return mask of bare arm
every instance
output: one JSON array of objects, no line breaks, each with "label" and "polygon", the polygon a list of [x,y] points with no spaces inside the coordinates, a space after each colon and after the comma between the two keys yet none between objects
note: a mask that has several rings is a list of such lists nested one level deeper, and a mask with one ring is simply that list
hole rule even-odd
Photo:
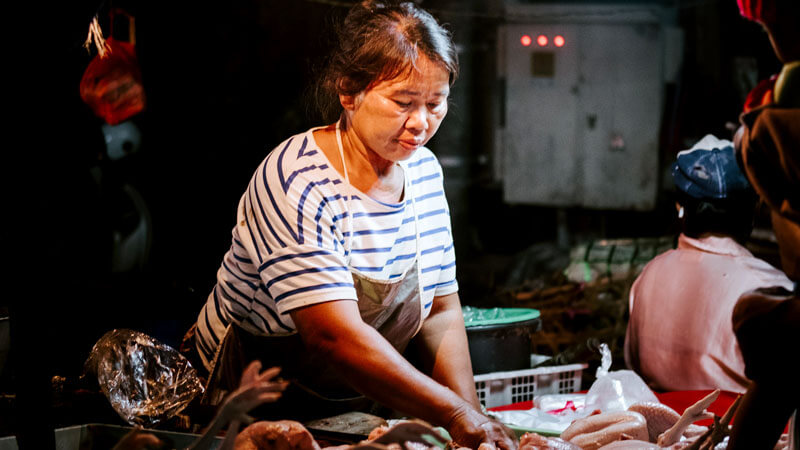
[{"label": "bare arm", "polygon": [[476,408],[480,409],[475,387],[472,368],[468,350],[468,344],[459,297],[457,293],[434,298],[429,317],[425,321],[416,339],[423,363],[430,368],[431,377],[441,384],[448,387]]},{"label": "bare arm", "polygon": [[291,316],[299,332],[310,351],[323,355],[332,363],[354,388],[376,401],[405,413],[445,427],[459,443],[477,448],[480,443],[486,441],[506,449],[515,449],[517,444],[511,439],[495,437],[494,429],[497,424],[476,410],[472,403],[463,399],[460,395],[418,371],[401,355],[373,328],[364,323],[361,318],[355,301],[343,300],[317,304],[291,311]]}]

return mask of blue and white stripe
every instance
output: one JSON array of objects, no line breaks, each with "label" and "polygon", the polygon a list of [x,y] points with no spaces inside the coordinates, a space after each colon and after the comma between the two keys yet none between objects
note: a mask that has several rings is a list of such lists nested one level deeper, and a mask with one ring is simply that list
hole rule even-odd
[{"label": "blue and white stripe", "polygon": [[392,280],[402,275],[412,264],[416,253],[414,209],[419,221],[422,302],[426,316],[434,297],[456,292],[455,261],[449,211],[443,188],[441,166],[428,148],[421,148],[408,160],[401,163],[411,186],[404,202],[389,204],[372,199],[346,183],[330,164],[314,140],[312,129],[287,140],[272,151],[255,172],[240,202],[231,245],[217,274],[217,282],[198,318],[198,347],[206,365],[210,363],[228,324],[236,323],[254,334],[270,335],[292,333],[296,328],[287,312],[306,305],[340,299],[357,299],[349,266],[375,279]]}]

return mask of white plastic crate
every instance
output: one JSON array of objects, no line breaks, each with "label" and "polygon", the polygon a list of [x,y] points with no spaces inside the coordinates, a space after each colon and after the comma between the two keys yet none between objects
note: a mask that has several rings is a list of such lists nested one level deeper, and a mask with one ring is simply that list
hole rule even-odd
[{"label": "white plastic crate", "polygon": [[559,394],[572,393],[581,389],[581,373],[589,364],[582,363],[502,372],[475,375],[474,379],[479,400],[486,408],[511,404],[531,400],[536,396],[546,394]]}]

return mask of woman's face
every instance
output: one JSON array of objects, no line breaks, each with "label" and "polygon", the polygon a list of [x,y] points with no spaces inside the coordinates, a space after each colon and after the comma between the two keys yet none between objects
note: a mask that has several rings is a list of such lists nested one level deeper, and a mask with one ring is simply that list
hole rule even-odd
[{"label": "woman's face", "polygon": [[393,79],[381,82],[354,96],[339,96],[347,115],[349,127],[347,132],[356,134],[348,136],[352,143],[353,138],[376,156],[388,162],[395,162],[407,159],[420,147],[426,144],[436,132],[448,109],[447,100],[449,93],[449,73],[441,66],[432,62],[426,56],[420,56],[414,69]]}]

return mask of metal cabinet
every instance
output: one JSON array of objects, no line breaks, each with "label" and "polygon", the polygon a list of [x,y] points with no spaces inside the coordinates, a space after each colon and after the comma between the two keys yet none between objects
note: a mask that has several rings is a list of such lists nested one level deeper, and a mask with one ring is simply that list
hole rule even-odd
[{"label": "metal cabinet", "polygon": [[496,149],[506,202],[555,206],[578,206],[602,209],[653,209],[658,185],[658,144],[663,104],[665,52],[671,34],[665,31],[670,28],[663,7],[628,7],[573,5],[551,5],[549,9],[528,4],[529,11],[542,11],[528,23],[511,23],[501,27],[499,71],[504,82],[500,139]]}]

